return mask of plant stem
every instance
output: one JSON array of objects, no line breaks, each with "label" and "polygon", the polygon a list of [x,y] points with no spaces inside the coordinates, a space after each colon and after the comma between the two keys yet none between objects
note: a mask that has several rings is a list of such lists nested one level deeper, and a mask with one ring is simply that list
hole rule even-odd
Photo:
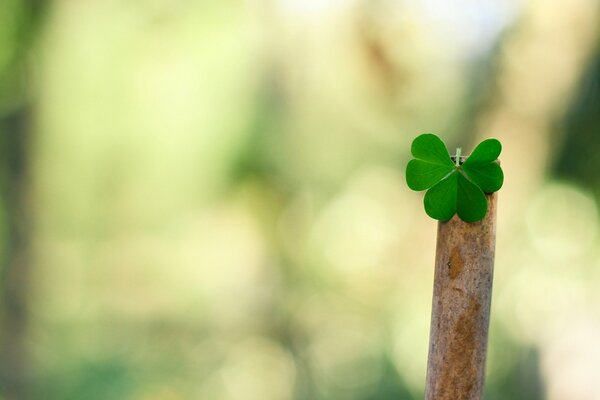
[{"label": "plant stem", "polygon": [[456,166],[460,166],[461,150],[461,148],[457,148],[456,150],[455,163]]}]

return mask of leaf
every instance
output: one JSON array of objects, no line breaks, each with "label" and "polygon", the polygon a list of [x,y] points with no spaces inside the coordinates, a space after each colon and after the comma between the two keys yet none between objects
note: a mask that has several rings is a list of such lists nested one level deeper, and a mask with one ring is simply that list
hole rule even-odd
[{"label": "leaf", "polygon": [[475,148],[471,154],[463,164],[464,165],[468,165],[480,163],[485,163],[495,161],[499,156],[502,149],[501,143],[496,139],[487,139],[482,142]]},{"label": "leaf", "polygon": [[466,166],[462,165],[463,169],[472,181],[476,184],[486,193],[492,193],[499,190],[502,187],[504,178],[502,170],[500,166],[497,162],[493,162],[474,166],[470,165]]},{"label": "leaf", "polygon": [[454,167],[454,164],[451,159],[448,151],[445,145],[440,138],[433,134],[423,134],[414,139],[411,148],[411,154],[417,159],[430,163],[440,165],[446,165],[450,167]]},{"label": "leaf", "polygon": [[411,147],[411,151],[415,159],[409,161],[406,170],[406,180],[409,187],[414,190],[427,190],[424,199],[425,212],[434,219],[445,221],[451,219],[456,212],[464,222],[474,222],[479,221],[485,217],[488,207],[485,193],[493,193],[502,187],[504,178],[502,170],[497,159],[503,147],[497,139],[487,139],[480,143],[462,165],[456,165],[452,160],[443,142],[434,134],[423,134],[414,139]]},{"label": "leaf", "polygon": [[457,179],[459,174],[457,172],[453,172],[450,176],[442,180],[426,192],[424,199],[424,205],[426,213],[432,218],[439,220],[450,220],[456,212],[457,206],[457,197],[458,193],[457,188]]},{"label": "leaf", "polygon": [[482,190],[476,185],[470,181],[461,173],[457,173],[458,177],[457,188],[457,193],[458,191],[456,209],[459,216],[464,222],[474,222],[482,220],[486,214],[488,206],[486,197]]},{"label": "leaf", "polygon": [[491,193],[497,191],[502,187],[504,178],[502,170],[497,161],[497,159],[501,151],[502,147],[499,141],[495,139],[487,139],[480,143],[473,152],[462,165],[463,169],[472,181],[476,184],[486,193]]},{"label": "leaf", "polygon": [[436,136],[432,134],[424,134],[417,137],[413,142],[411,147],[411,151],[415,159],[410,161],[407,166],[406,175],[407,183],[410,188],[418,191],[428,189],[445,177],[454,170],[454,165],[444,143]]},{"label": "leaf", "polygon": [[453,171],[454,167],[445,165],[434,164],[421,160],[414,159],[408,163],[406,173],[408,186],[413,190],[418,191],[428,189],[437,183],[451,172]]}]

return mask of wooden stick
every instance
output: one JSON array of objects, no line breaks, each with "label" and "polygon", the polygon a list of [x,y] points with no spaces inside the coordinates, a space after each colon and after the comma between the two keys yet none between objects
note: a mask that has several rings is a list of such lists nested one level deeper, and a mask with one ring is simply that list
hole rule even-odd
[{"label": "wooden stick", "polygon": [[487,195],[488,203],[488,212],[482,221],[475,223],[466,223],[455,215],[450,221],[438,223],[437,241],[430,339],[425,397],[428,400],[482,400],[485,372],[485,367],[494,264],[496,215],[496,194]]}]

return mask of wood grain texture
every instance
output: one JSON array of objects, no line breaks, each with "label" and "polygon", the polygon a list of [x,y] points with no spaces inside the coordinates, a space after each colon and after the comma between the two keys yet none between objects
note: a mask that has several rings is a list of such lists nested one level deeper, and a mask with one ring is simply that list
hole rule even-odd
[{"label": "wood grain texture", "polygon": [[496,194],[487,195],[488,201],[488,212],[482,221],[475,223],[466,223],[455,216],[449,222],[438,222],[438,226],[430,338],[425,398],[429,400],[477,400],[482,399],[483,392],[494,262],[496,219]]}]

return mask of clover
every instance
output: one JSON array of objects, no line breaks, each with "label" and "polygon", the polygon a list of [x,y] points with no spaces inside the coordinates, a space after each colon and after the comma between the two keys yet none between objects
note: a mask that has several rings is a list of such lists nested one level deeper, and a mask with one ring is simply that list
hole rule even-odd
[{"label": "clover", "polygon": [[502,186],[504,178],[502,170],[497,159],[501,151],[501,143],[495,139],[487,139],[480,143],[473,151],[469,157],[461,157],[461,148],[457,149],[456,155],[453,160],[441,139],[433,134],[422,134],[414,139],[411,148],[411,152],[414,157],[408,164],[406,170],[406,180],[410,189],[417,191],[427,190],[424,199],[424,207],[427,214],[434,219],[445,221],[450,220],[456,213],[464,222],[476,222],[481,220],[485,217],[488,206],[485,194],[498,191]]}]

